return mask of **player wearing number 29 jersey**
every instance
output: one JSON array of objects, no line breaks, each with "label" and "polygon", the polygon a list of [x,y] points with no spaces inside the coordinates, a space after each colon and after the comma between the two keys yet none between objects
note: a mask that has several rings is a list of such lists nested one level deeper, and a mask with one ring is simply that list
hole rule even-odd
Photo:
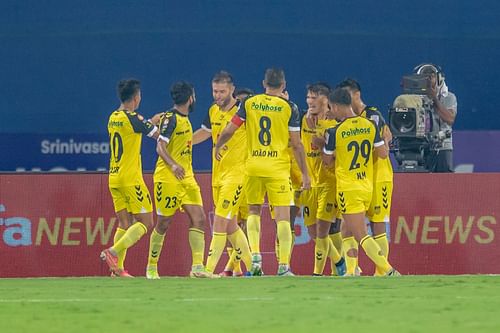
[{"label": "player wearing number 29 jersey", "polygon": [[375,126],[373,122],[360,116],[347,118],[335,127],[331,128],[327,130],[326,141],[324,152],[331,155],[334,151],[336,152],[335,171],[337,186],[337,192],[353,191],[372,192],[373,188],[373,163],[372,154],[373,148],[385,144],[380,138],[379,131]]}]

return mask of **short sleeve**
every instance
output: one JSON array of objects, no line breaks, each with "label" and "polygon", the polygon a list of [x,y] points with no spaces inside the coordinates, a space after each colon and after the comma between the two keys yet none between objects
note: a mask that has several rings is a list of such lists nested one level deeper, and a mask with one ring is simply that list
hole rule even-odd
[{"label": "short sleeve", "polygon": [[337,127],[333,127],[326,130],[325,134],[325,138],[326,140],[325,145],[323,148],[323,152],[328,155],[332,155],[335,150],[336,142],[336,135]]},{"label": "short sleeve", "polygon": [[134,131],[135,132],[144,134],[150,137],[158,130],[157,127],[148,120],[147,120],[141,115],[135,112],[125,112],[131,124]]},{"label": "short sleeve", "polygon": [[300,121],[301,117],[300,116],[300,112],[297,105],[293,102],[289,102],[291,109],[291,115],[289,120],[288,127],[289,131],[300,131]]},{"label": "short sleeve", "polygon": [[174,131],[176,127],[176,114],[172,112],[166,112],[164,116],[162,118],[160,124],[160,133],[159,140],[166,141],[168,144]]}]

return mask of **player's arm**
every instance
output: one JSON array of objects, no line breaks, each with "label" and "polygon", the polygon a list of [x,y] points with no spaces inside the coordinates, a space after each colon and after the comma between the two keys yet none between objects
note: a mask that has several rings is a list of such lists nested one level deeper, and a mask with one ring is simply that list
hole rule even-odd
[{"label": "player's arm", "polygon": [[193,135],[192,144],[195,145],[205,141],[209,138],[211,137],[211,127],[210,116],[208,113],[207,116],[203,122],[200,128],[193,133]]},{"label": "player's arm", "polygon": [[389,150],[388,145],[380,135],[381,131],[380,125],[385,126],[385,124],[379,123],[379,125],[375,124],[372,120],[372,122],[376,129],[375,131],[374,146],[374,151],[375,153],[378,158],[384,159],[388,157]]},{"label": "player's arm", "polygon": [[322,159],[323,163],[328,167],[330,167],[333,165],[335,158],[335,149],[336,144],[335,139],[336,135],[335,135],[337,127],[335,127],[327,130],[325,134],[325,144],[323,148]]},{"label": "player's arm", "polygon": [[246,116],[245,103],[241,103],[237,112],[221,133],[217,140],[215,144],[215,159],[220,160],[222,156],[221,154],[221,150],[234,134],[239,127],[245,122]]},{"label": "player's arm", "polygon": [[308,173],[307,165],[305,159],[305,154],[304,147],[301,140],[300,135],[300,128],[301,118],[299,110],[295,103],[289,102],[291,107],[291,114],[288,126],[290,140],[290,144],[294,154],[294,156],[301,171],[302,175],[302,189],[306,190],[310,189],[311,185],[310,177]]},{"label": "player's arm", "polygon": [[157,139],[159,135],[158,127],[155,126],[150,120],[146,120],[143,116],[135,112],[125,112],[128,117],[134,131],[135,132],[144,134],[152,138]]},{"label": "player's arm", "polygon": [[159,126],[161,119],[161,117],[166,113],[164,112],[159,112],[161,113],[156,113],[154,116],[149,119],[150,122],[156,126]]},{"label": "player's arm", "polygon": [[156,150],[158,154],[169,167],[174,174],[177,179],[181,180],[185,177],[185,172],[184,168],[175,161],[170,155],[167,150],[167,147],[169,143],[176,126],[176,118],[175,114],[167,113],[162,119],[160,127],[160,134],[158,138]]}]

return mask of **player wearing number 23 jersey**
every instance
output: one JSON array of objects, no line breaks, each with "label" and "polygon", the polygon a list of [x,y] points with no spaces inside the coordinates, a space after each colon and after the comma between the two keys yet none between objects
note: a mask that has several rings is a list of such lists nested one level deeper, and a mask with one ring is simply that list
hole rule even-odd
[{"label": "player wearing number 23 jersey", "polygon": [[337,184],[337,199],[339,208],[343,214],[354,214],[364,212],[368,210],[370,204],[373,188],[373,156],[372,152],[375,147],[384,145],[384,141],[380,137],[380,131],[373,122],[360,116],[345,119],[335,127],[327,130],[326,140],[326,144],[324,148],[324,153],[328,155],[333,155],[335,151],[335,172]]}]

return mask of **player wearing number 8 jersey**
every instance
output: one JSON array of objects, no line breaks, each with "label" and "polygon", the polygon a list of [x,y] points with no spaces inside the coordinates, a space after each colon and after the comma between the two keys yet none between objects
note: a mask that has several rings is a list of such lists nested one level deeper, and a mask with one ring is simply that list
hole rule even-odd
[{"label": "player wearing number 8 jersey", "polygon": [[[300,127],[298,110],[291,105],[286,99],[280,97],[286,86],[284,71],[277,69],[267,69],[263,83],[266,92],[248,98],[243,102],[237,114],[222,132],[216,145],[216,158],[220,159],[223,147],[241,125],[245,122],[248,148],[248,158],[246,164],[246,173],[245,190],[249,207],[249,216],[247,222],[247,230],[251,244],[250,234],[254,225],[260,225],[260,218],[261,208],[266,192],[270,204],[274,206],[277,225],[277,235],[280,246],[278,275],[293,275],[289,269],[289,256],[291,248],[290,207],[293,202],[293,196],[290,181],[290,159],[287,149],[289,140],[302,173],[303,187],[307,190],[310,186],[310,181],[305,162],[304,149],[300,140]],[[259,253],[253,253],[253,272],[260,270],[261,258]]]},{"label": "player wearing number 8 jersey", "polygon": [[329,94],[329,105],[335,117],[341,121],[336,127],[327,130],[326,143],[324,148],[323,161],[330,166],[335,158],[335,172],[337,183],[337,197],[338,207],[342,213],[346,225],[347,237],[353,236],[363,248],[369,258],[374,262],[378,269],[386,275],[398,275],[384,256],[379,246],[371,236],[367,235],[364,219],[372,198],[373,186],[373,154],[382,159],[387,158],[388,152],[384,140],[380,138],[380,129],[371,121],[360,116],[356,116],[351,106],[351,96],[348,90],[343,88],[337,88]]},{"label": "player wearing number 8 jersey", "polygon": [[[159,136],[157,128],[135,111],[139,106],[141,100],[140,81],[133,79],[119,81],[117,89],[121,104],[118,110],[114,111],[109,118],[108,125],[111,151],[109,175],[109,187],[119,224],[114,237],[114,246],[101,252],[101,257],[108,265],[113,274],[119,276],[130,276],[124,269],[123,264],[127,249],[134,244],[147,232],[147,228],[153,225],[151,200],[149,192],[143,180],[140,150],[141,150],[142,133],[155,138]],[[130,228],[134,220],[136,221]]]}]

